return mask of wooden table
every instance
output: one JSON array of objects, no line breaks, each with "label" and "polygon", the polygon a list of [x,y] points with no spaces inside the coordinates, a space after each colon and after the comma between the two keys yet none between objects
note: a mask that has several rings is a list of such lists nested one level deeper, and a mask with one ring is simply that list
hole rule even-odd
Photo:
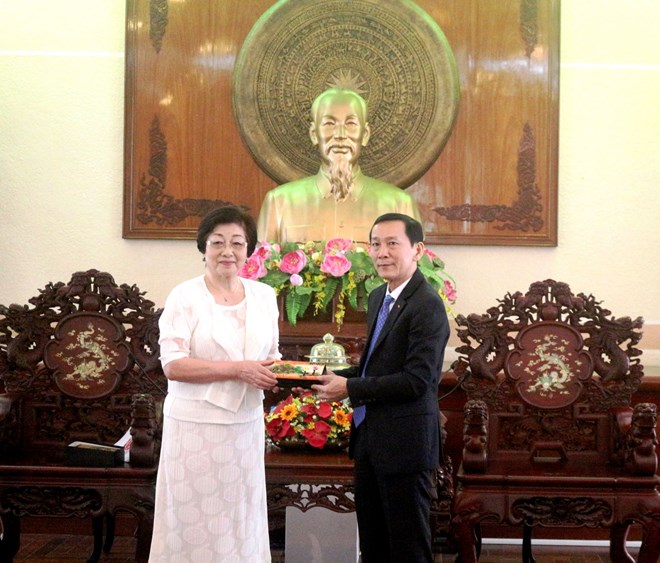
[{"label": "wooden table", "polygon": [[[298,507],[303,512],[315,507],[321,507],[339,513],[355,512],[353,478],[353,461],[349,459],[346,450],[336,451],[283,450],[276,447],[268,446],[265,458],[269,524],[271,543],[281,541],[284,536],[286,520],[286,506]],[[448,539],[449,509],[453,493],[450,476],[441,471],[437,476],[445,486],[441,486],[438,498],[433,501],[431,509],[431,526],[433,537],[434,551],[453,553],[453,547]],[[451,464],[447,468],[451,473]]]},{"label": "wooden table", "polygon": [[282,450],[273,446],[267,446],[265,459],[269,522],[271,532],[285,527],[285,510],[287,506],[297,507],[304,512],[314,507],[322,507],[335,512],[353,512],[355,508],[353,497],[353,461],[349,459],[346,451],[312,451],[305,449],[292,449]]}]

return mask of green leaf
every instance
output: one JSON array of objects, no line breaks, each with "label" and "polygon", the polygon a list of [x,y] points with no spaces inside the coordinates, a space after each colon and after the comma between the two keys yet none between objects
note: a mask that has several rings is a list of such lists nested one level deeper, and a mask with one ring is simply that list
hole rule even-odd
[{"label": "green leaf", "polygon": [[358,305],[357,301],[358,295],[358,288],[364,284],[362,283],[354,284],[353,288],[349,290],[349,281],[348,276],[342,277],[342,282],[341,291],[348,300],[349,304],[354,310],[358,310]]},{"label": "green leaf", "polygon": [[364,252],[348,252],[347,257],[351,263],[351,271],[358,273],[362,273],[365,275],[375,275],[375,269],[372,260],[368,254]]},{"label": "green leaf", "polygon": [[298,318],[302,318],[306,312],[312,300],[312,292],[310,292],[300,296],[300,301],[298,313]]},{"label": "green leaf", "polygon": [[432,269],[428,269],[420,267],[420,270],[425,277],[428,282],[436,291],[439,289],[444,287],[444,283],[441,277],[436,274]]},{"label": "green leaf", "polygon": [[432,261],[428,255],[427,254],[423,254],[421,258],[420,258],[418,262],[418,266],[422,269],[433,269],[433,265]]},{"label": "green leaf", "polygon": [[352,309],[357,310],[358,308],[357,297],[358,299],[358,290],[356,286],[355,288],[354,288],[347,293],[348,301]]},{"label": "green leaf", "polygon": [[[271,246],[271,258],[264,263],[268,269],[268,274],[259,280],[276,289],[283,300],[287,319],[292,326],[300,319],[312,304],[315,314],[319,311],[326,311],[328,305],[337,294],[338,288],[341,287],[342,303],[355,310],[367,307],[369,293],[385,282],[378,275],[368,252],[363,251],[362,245],[353,244],[351,251],[346,252],[346,257],[351,263],[350,273],[355,287],[349,288],[347,275],[337,278],[320,271],[320,266],[311,259],[314,252],[324,253],[325,242],[317,241],[313,243],[299,243],[287,242],[279,245],[279,252],[274,249],[278,246]],[[425,253],[420,258],[418,265],[421,272],[436,291],[445,292],[445,280],[456,285],[452,277],[445,272],[443,260],[436,256],[430,256]],[[290,275],[279,270],[278,264],[284,254],[296,250],[302,250],[307,258],[306,266],[300,274],[303,278],[305,285],[293,286],[290,282]],[[356,251],[359,245],[360,251]]]},{"label": "green leaf", "polygon": [[280,252],[282,256],[287,253],[291,251],[299,250],[298,244],[294,242],[285,242],[280,245],[281,250],[280,251]]},{"label": "green leaf", "polygon": [[295,327],[298,318],[301,304],[302,296],[295,292],[291,291],[287,293],[285,301],[285,308],[288,320],[291,325]]},{"label": "green leaf", "polygon": [[326,310],[328,304],[333,298],[336,292],[339,282],[339,278],[329,277],[326,283],[325,290],[325,294],[322,303],[322,310]]},{"label": "green leaf", "polygon": [[309,295],[318,290],[314,287],[308,286],[291,286],[291,287],[288,292],[293,292],[301,296],[305,296]]},{"label": "green leaf", "polygon": [[384,283],[383,279],[377,276],[372,278],[367,278],[365,281],[365,288],[367,295],[371,293],[374,289],[378,287]]},{"label": "green leaf", "polygon": [[269,273],[265,276],[258,281],[260,281],[269,285],[272,287],[276,287],[285,283],[289,281],[290,275],[278,269],[267,272]]}]

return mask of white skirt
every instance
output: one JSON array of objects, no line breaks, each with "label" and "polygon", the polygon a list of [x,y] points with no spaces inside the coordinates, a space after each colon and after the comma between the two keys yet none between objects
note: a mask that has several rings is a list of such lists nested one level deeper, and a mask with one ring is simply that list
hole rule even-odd
[{"label": "white skirt", "polygon": [[268,530],[264,459],[264,422],[262,417],[246,423],[226,424],[210,424],[182,421],[164,416],[163,437],[156,488],[154,529],[149,562],[194,563],[262,563],[271,561]]}]

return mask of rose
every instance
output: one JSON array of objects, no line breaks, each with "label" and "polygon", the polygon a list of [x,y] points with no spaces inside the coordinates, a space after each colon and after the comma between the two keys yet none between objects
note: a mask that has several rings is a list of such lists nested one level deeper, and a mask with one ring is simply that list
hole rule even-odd
[{"label": "rose", "polygon": [[457,298],[457,293],[455,288],[451,282],[447,280],[444,280],[444,291],[445,295],[450,302],[455,302]]},{"label": "rose", "polygon": [[320,419],[314,423],[312,427],[304,430],[301,433],[307,440],[312,447],[319,448],[323,448],[326,443],[331,430],[330,425]]},{"label": "rose", "polygon": [[284,438],[288,436],[295,435],[295,429],[291,425],[289,421],[278,418],[274,418],[267,423],[266,428],[269,436],[276,440]]},{"label": "rose", "polygon": [[336,238],[328,241],[325,246],[325,252],[330,254],[337,253],[343,253],[351,249],[353,243],[349,239]]},{"label": "rose", "polygon": [[298,274],[305,267],[307,260],[305,253],[301,250],[295,250],[287,253],[283,256],[280,265],[280,270],[286,273],[293,274]]},{"label": "rose", "polygon": [[326,419],[331,417],[332,413],[332,407],[329,403],[325,402],[320,402],[318,408],[318,416],[319,416]]},{"label": "rose", "polygon": [[266,276],[268,273],[263,260],[260,256],[253,254],[245,263],[238,273],[239,276],[247,279],[256,280]]},{"label": "rose", "polygon": [[[382,283],[368,255],[368,246],[342,238],[337,238],[326,241],[314,241],[288,242],[281,245],[260,240],[254,253],[253,262],[242,269],[241,275],[262,281],[275,289],[276,293],[284,298],[284,313],[292,326],[312,309],[314,315],[326,310],[331,298],[336,300],[334,319],[338,329],[343,324],[345,309],[359,307],[373,289]],[[453,316],[450,305],[456,302],[457,296],[456,285],[452,278],[445,274],[445,266],[440,257],[431,250],[426,249],[419,263],[420,270],[442,298],[449,314]]]},{"label": "rose", "polygon": [[276,416],[267,422],[266,427],[268,435],[275,439],[281,439],[290,436],[295,435],[295,428],[291,425],[291,421],[297,416],[298,412],[296,405],[293,402],[293,398],[291,395],[287,400],[283,401],[275,408],[273,412]]},{"label": "rose", "polygon": [[342,254],[337,255],[327,254],[324,258],[323,262],[320,267],[321,271],[335,277],[340,277],[350,270],[352,263]]},{"label": "rose", "polygon": [[271,244],[266,242],[260,242],[253,254],[259,256],[265,261],[266,261],[270,258],[272,250]]},{"label": "rose", "polygon": [[270,413],[265,414],[266,430],[269,439],[278,445],[285,444],[293,438],[302,438],[310,446],[321,449],[327,446],[329,442],[335,442],[345,440],[350,431],[351,417],[350,408],[343,402],[334,402],[320,401],[314,391],[308,390],[296,396],[290,395],[275,406]]}]

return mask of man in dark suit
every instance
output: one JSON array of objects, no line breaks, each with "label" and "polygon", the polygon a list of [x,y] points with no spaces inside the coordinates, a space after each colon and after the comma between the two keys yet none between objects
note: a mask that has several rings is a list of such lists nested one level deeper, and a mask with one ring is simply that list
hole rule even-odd
[{"label": "man in dark suit", "polygon": [[430,512],[434,483],[434,469],[438,466],[441,453],[439,413],[437,392],[445,348],[449,335],[449,325],[442,300],[418,269],[417,263],[424,253],[423,230],[420,223],[407,215],[388,213],[377,218],[371,230],[369,251],[378,274],[388,282],[371,292],[368,304],[368,338],[359,365],[321,377],[323,385],[313,386],[322,400],[340,400],[348,396],[354,408],[349,455],[355,460],[355,498],[362,563],[380,563],[431,562],[433,558],[431,547]]}]

